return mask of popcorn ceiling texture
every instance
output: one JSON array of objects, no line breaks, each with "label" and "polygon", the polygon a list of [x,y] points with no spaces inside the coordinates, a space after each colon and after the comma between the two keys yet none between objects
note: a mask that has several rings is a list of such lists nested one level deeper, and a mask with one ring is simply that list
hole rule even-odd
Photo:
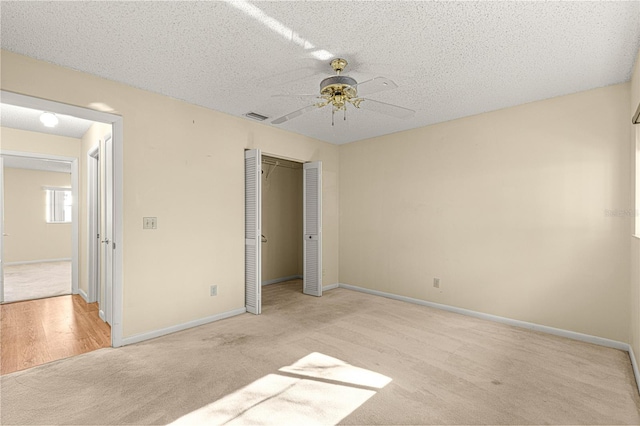
[{"label": "popcorn ceiling texture", "polygon": [[381,75],[392,79],[401,87],[373,95],[369,98],[417,110],[413,119],[402,120],[363,110],[349,110],[346,123],[340,118],[332,128],[329,108],[314,111],[278,127],[338,144],[382,135],[557,96],[628,81],[640,43],[640,2],[241,2],[233,6],[225,2],[2,2],[1,48],[235,115],[255,111],[272,119],[308,105],[309,101],[272,96],[285,93],[317,93],[320,79],[332,73],[328,60],[319,60],[311,53],[323,50],[350,61],[345,73],[360,81]]}]

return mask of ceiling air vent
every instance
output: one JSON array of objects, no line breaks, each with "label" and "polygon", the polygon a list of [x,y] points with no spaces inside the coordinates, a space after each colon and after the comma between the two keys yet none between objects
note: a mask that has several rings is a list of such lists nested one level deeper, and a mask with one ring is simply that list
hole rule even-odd
[{"label": "ceiling air vent", "polygon": [[267,119],[269,117],[253,112],[249,112],[245,114],[246,117],[259,121],[263,121]]}]

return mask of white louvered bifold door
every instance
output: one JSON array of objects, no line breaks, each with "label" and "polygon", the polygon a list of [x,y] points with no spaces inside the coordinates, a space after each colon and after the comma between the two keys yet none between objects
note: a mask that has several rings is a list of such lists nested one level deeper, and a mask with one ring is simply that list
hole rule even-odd
[{"label": "white louvered bifold door", "polygon": [[261,154],[260,150],[247,150],[245,153],[245,305],[248,312],[255,314],[261,314]]},{"label": "white louvered bifold door", "polygon": [[322,196],[322,162],[304,163],[303,188],[304,192],[303,201],[304,251],[303,255],[304,259],[304,267],[303,292],[309,295],[318,296],[322,295]]}]

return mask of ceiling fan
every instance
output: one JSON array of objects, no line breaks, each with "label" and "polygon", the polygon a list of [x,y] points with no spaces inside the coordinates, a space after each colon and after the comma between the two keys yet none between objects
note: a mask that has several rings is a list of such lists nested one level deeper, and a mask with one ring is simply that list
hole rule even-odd
[{"label": "ceiling fan", "polygon": [[370,110],[398,118],[409,118],[415,114],[414,110],[366,98],[359,97],[363,94],[367,95],[399,87],[392,81],[384,77],[378,77],[358,83],[354,78],[341,74],[348,63],[345,59],[337,58],[332,60],[330,64],[336,74],[322,80],[320,84],[320,94],[302,95],[275,95],[279,96],[287,96],[308,99],[317,99],[318,101],[310,105],[273,120],[271,124],[281,124],[315,109],[331,105],[332,109],[332,125],[334,125],[334,117],[336,112],[343,111],[345,121],[346,117],[347,105],[351,104],[354,108]]}]

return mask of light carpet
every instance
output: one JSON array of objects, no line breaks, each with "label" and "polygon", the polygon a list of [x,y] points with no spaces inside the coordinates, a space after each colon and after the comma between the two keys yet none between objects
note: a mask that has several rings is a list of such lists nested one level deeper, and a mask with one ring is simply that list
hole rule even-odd
[{"label": "light carpet", "polygon": [[71,261],[58,261],[56,262],[47,262],[4,266],[4,302],[10,302],[37,299],[57,296],[71,294],[72,290],[72,274]]},{"label": "light carpet", "polygon": [[109,348],[1,377],[0,424],[165,424],[172,423],[287,424],[299,420],[306,424],[416,424],[640,424],[640,400],[627,353],[586,343],[339,288],[325,293],[321,298],[302,295],[300,282],[269,285],[263,289],[263,315],[245,314],[145,342],[116,349]]}]

